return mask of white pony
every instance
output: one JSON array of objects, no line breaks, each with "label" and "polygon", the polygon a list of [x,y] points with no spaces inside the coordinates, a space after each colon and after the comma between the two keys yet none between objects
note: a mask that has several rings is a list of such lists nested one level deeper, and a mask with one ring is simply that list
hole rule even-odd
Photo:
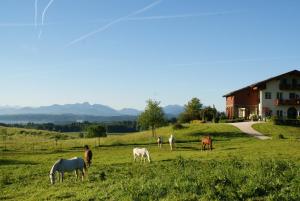
[{"label": "white pony", "polygon": [[61,159],[55,162],[50,171],[50,178],[51,184],[54,184],[55,182],[55,178],[56,172],[59,172],[59,181],[61,178],[61,182],[63,182],[64,174],[64,172],[68,172],[75,171],[75,173],[78,180],[78,171],[80,170],[82,174],[82,180],[87,170],[86,165],[83,159],[78,157],[73,157],[75,158],[67,159]]},{"label": "white pony", "polygon": [[136,161],[136,158],[139,157],[142,159],[140,160],[145,162],[147,157],[148,160],[150,164],[151,160],[149,152],[146,148],[135,148],[134,147],[133,152],[134,161]]},{"label": "white pony", "polygon": [[158,148],[162,148],[163,140],[161,136],[160,135],[157,139]]},{"label": "white pony", "polygon": [[171,133],[170,139],[169,137],[169,142],[171,150],[172,151],[173,150],[173,146],[175,146],[175,138]]}]

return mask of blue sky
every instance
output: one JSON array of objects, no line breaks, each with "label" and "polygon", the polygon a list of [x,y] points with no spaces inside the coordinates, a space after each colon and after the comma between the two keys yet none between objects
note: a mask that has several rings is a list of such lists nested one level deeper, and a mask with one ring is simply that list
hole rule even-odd
[{"label": "blue sky", "polygon": [[206,105],[214,105],[220,110],[224,110],[225,104],[223,94],[260,80],[295,69],[300,69],[300,1],[294,0],[256,0],[243,1],[185,0],[60,0],[0,0],[0,76],[1,94],[0,105],[38,106],[43,105],[85,102],[105,104],[118,109],[128,107],[143,109],[147,99],[151,98],[161,101],[162,105],[175,104],[184,104],[193,97],[198,97]]}]

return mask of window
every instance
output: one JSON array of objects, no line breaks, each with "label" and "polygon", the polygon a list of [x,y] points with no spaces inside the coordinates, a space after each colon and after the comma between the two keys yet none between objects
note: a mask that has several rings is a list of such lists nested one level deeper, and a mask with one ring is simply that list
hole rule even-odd
[{"label": "window", "polygon": [[283,115],[283,111],[281,110],[277,110],[277,117],[282,117]]},{"label": "window", "polygon": [[271,94],[270,92],[265,92],[265,99],[272,99]]},{"label": "window", "polygon": [[282,100],[282,92],[278,92],[277,95],[277,99]]}]

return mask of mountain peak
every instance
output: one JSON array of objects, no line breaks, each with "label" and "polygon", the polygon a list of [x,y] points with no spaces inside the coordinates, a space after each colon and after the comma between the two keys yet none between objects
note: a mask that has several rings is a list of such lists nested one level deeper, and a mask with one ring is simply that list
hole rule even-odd
[{"label": "mountain peak", "polygon": [[[82,102],[84,103],[66,104],[63,105],[55,104],[49,106],[33,107],[0,107],[0,115],[8,115],[31,114],[47,114],[52,115],[69,114],[82,115],[105,116],[120,116],[124,115],[137,116],[142,112],[133,108],[124,108],[120,110],[116,110],[108,106],[99,104],[94,104],[92,105],[88,102]],[[177,116],[179,114],[183,111],[183,107],[179,105],[168,105],[163,108],[165,113],[169,115]]]}]

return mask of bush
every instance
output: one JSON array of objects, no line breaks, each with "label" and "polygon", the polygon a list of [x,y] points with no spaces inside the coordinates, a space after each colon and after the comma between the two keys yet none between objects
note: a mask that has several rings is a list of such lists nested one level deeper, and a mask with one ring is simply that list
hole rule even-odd
[{"label": "bush", "polygon": [[107,137],[106,129],[105,126],[99,125],[92,125],[87,128],[87,132],[85,136],[87,138],[102,137]]},{"label": "bush", "polygon": [[278,125],[284,125],[293,126],[300,127],[300,120],[294,119],[280,119],[274,116],[275,117],[272,117],[273,124]]},{"label": "bush", "polygon": [[179,130],[185,128],[182,124],[178,123],[175,123],[173,126],[174,131],[175,130]]},{"label": "bush", "polygon": [[282,134],[278,134],[277,137],[277,139],[285,139],[284,135]]},{"label": "bush", "polygon": [[258,121],[259,119],[258,115],[254,114],[251,114],[249,118],[250,118],[251,121]]},{"label": "bush", "polygon": [[84,133],[80,132],[79,134],[79,138],[84,138]]},{"label": "bush", "polygon": [[68,139],[68,135],[67,137],[66,135],[57,133],[57,134],[54,135],[49,138],[51,139],[60,140],[64,140]]}]

